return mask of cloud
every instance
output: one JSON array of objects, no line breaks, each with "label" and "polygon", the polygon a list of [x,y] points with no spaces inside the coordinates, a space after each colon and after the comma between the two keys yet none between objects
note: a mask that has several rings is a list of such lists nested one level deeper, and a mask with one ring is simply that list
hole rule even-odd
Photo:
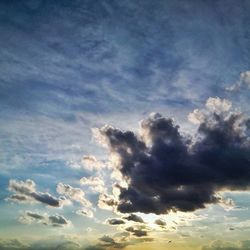
[{"label": "cloud", "polygon": [[70,199],[74,201],[78,202],[82,205],[88,207],[92,206],[91,205],[90,201],[88,201],[85,197],[85,193],[79,188],[75,188],[69,185],[61,183],[58,183],[57,186],[57,192],[62,195],[64,195]]},{"label": "cloud", "polygon": [[100,239],[99,237],[100,243],[97,244],[92,246],[88,246],[85,250],[95,250],[114,249],[122,249],[127,247],[128,246],[138,244],[145,242],[149,242],[153,241],[153,238],[146,237],[142,237],[144,233],[139,233],[137,234],[141,236],[131,237],[128,236],[131,235],[127,232],[124,232],[116,234],[115,235],[111,237],[107,235],[103,235]]},{"label": "cloud", "polygon": [[57,240],[52,242],[42,241],[36,241],[32,243],[27,244],[26,242],[21,241],[18,239],[0,239],[0,249],[3,250],[12,250],[16,249],[21,250],[39,250],[37,249],[46,250],[68,250],[83,249],[79,243],[69,240],[62,242],[57,243]]},{"label": "cloud", "polygon": [[202,250],[250,250],[250,242],[249,240],[243,241],[237,243],[233,242],[225,242],[218,240],[217,240],[213,242],[208,246],[204,246],[203,245]]},{"label": "cloud", "polygon": [[57,214],[56,215],[52,215],[42,214],[36,212],[26,211],[19,219],[20,222],[26,224],[36,223],[50,226],[57,227],[63,227],[67,226],[71,224],[70,221],[69,221],[62,216]]},{"label": "cloud", "polygon": [[[216,97],[207,99],[205,108],[197,111],[201,115],[195,120],[198,125],[197,134],[193,136],[181,133],[178,125],[170,118],[166,118],[156,112],[141,122],[138,135],[131,131],[124,131],[107,125],[94,131],[99,142],[107,148],[114,169],[120,172],[127,183],[127,187],[119,186],[120,192],[117,202],[110,202],[110,206],[115,206],[119,212],[126,213],[140,212],[147,213],[163,214],[177,210],[186,212],[204,208],[209,204],[219,203],[224,204],[223,199],[219,193],[223,191],[247,190],[250,186],[249,156],[250,152],[250,120],[241,113],[232,110],[231,103],[227,100]],[[108,206],[108,201],[102,200]]]},{"label": "cloud", "polygon": [[166,222],[164,220],[160,219],[156,219],[155,222],[156,225],[163,226],[163,227],[166,226]]},{"label": "cloud", "polygon": [[3,250],[15,250],[13,249],[26,250],[31,249],[29,245],[17,239],[10,239],[6,240],[0,239],[0,249]]},{"label": "cloud", "polygon": [[11,179],[9,182],[9,191],[16,193],[12,195],[7,199],[9,200],[18,202],[22,203],[23,202],[30,202],[28,203],[36,202],[40,202],[47,205],[54,207],[58,207],[61,205],[60,200],[61,202],[60,198],[53,197],[52,195],[48,193],[44,193],[36,191],[36,186],[35,182],[29,179],[25,180],[27,181],[23,181],[13,180]]},{"label": "cloud", "polygon": [[97,171],[104,167],[105,165],[101,162],[96,159],[95,156],[89,155],[87,156],[83,156],[82,160],[81,161],[85,169],[89,170],[90,171],[94,171],[98,170]]},{"label": "cloud", "polygon": [[84,208],[80,210],[78,210],[77,209],[76,214],[84,216],[91,218],[95,217],[94,216],[93,212],[89,209]]},{"label": "cloud", "polygon": [[122,218],[130,221],[132,221],[142,223],[144,223],[143,219],[139,216],[135,214],[131,214]]},{"label": "cloud", "polygon": [[80,180],[80,184],[83,185],[89,186],[89,187],[92,192],[99,193],[105,192],[104,181],[98,177],[92,176],[88,178],[84,177],[83,176]]},{"label": "cloud", "polygon": [[100,195],[98,201],[98,207],[102,209],[109,210],[114,210],[116,207],[118,203],[118,202],[114,196],[103,193],[101,194]]},{"label": "cloud", "polygon": [[241,73],[239,79],[236,83],[231,86],[227,88],[226,89],[226,90],[231,91],[233,92],[238,91],[245,88],[250,88],[250,71],[246,71]]},{"label": "cloud", "polygon": [[80,244],[77,243],[72,241],[66,241],[68,242],[64,242],[60,244],[55,247],[55,250],[71,250],[78,249],[82,249]]},{"label": "cloud", "polygon": [[118,225],[125,224],[124,220],[120,219],[112,218],[114,219],[108,219],[107,222],[108,224],[113,225]]},{"label": "cloud", "polygon": [[134,236],[138,237],[142,237],[147,236],[147,231],[143,230],[143,228],[137,227],[139,228],[131,227],[127,227],[125,230],[132,233]]}]

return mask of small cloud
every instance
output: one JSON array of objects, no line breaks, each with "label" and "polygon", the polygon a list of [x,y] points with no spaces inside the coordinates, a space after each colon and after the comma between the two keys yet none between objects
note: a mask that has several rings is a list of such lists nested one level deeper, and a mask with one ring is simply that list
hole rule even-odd
[{"label": "small cloud", "polygon": [[85,197],[85,193],[79,188],[75,188],[67,184],[59,183],[58,183],[57,187],[57,191],[59,194],[64,195],[68,198],[73,201],[78,202],[82,205],[88,207],[92,206],[91,205],[90,201],[88,201]]},{"label": "small cloud", "polygon": [[89,155],[87,156],[83,156],[82,160],[81,161],[82,164],[85,169],[90,171],[94,171],[102,169],[104,166],[105,168],[105,164],[104,164],[96,159],[95,156]]},{"label": "small cloud", "polygon": [[89,186],[90,190],[95,193],[102,193],[106,191],[104,184],[104,181],[98,177],[90,176],[92,177],[86,178],[87,177],[82,177],[80,180],[80,184],[83,185]]},{"label": "small cloud", "polygon": [[57,227],[63,227],[67,226],[71,224],[70,221],[69,221],[62,216],[57,214],[55,215],[49,215],[45,213],[46,214],[40,214],[36,212],[26,211],[19,219],[20,222],[26,224],[36,223],[50,226]]},{"label": "small cloud", "polygon": [[156,219],[155,222],[155,224],[163,227],[166,226],[166,222],[164,220],[160,219]]},{"label": "small cloud", "polygon": [[236,83],[231,86],[225,89],[228,91],[234,92],[239,91],[242,89],[246,88],[250,88],[250,71],[246,71],[241,73],[239,79]]},{"label": "small cloud", "polygon": [[107,222],[108,224],[113,225],[118,225],[125,224],[124,220],[120,219],[112,218],[114,219],[108,219]]},{"label": "small cloud", "polygon": [[132,221],[140,223],[145,223],[141,217],[135,214],[130,214],[130,215],[123,217],[125,219],[129,221]]},{"label": "small cloud", "polygon": [[53,207],[57,207],[61,206],[60,199],[57,198],[48,193],[44,193],[36,191],[36,186],[35,182],[29,179],[25,181],[20,181],[11,179],[9,182],[9,191],[14,192],[14,194],[10,196],[7,200],[13,201],[21,203],[26,203],[39,202]]},{"label": "small cloud", "polygon": [[142,237],[147,236],[147,231],[146,231],[141,228],[140,228],[129,227],[125,229],[126,231],[131,232],[134,236],[138,237]]},{"label": "small cloud", "polygon": [[91,218],[93,218],[94,217],[93,212],[89,209],[82,208],[84,209],[78,210],[77,209],[76,214],[84,216]]}]

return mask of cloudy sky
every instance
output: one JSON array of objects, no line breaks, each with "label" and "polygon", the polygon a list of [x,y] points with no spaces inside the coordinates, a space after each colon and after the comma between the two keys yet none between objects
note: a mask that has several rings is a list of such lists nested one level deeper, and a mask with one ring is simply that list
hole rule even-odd
[{"label": "cloudy sky", "polygon": [[250,22],[250,1],[246,0],[122,0],[0,0],[0,209],[0,250],[16,249],[30,250],[69,249],[103,250],[116,249],[239,250],[249,250],[250,216]]}]

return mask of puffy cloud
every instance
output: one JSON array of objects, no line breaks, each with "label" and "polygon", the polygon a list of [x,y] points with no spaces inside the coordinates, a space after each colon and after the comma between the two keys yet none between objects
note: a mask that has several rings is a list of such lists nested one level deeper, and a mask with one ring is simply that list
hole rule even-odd
[{"label": "puffy cloud", "polygon": [[53,197],[52,195],[48,193],[44,193],[36,191],[36,186],[35,182],[29,179],[25,180],[27,181],[23,181],[13,180],[11,179],[9,182],[9,191],[16,193],[12,195],[7,199],[9,200],[19,202],[31,202],[29,203],[36,202],[40,202],[47,205],[54,207],[58,207],[61,205],[60,198]]},{"label": "puffy cloud", "polygon": [[120,219],[112,218],[113,219],[108,219],[107,222],[108,224],[113,225],[118,225],[125,224],[124,220]]},{"label": "puffy cloud", "polygon": [[85,169],[86,169],[90,171],[99,170],[105,166],[106,165],[96,159],[95,156],[89,155],[87,156],[83,156],[82,160],[81,161]]},{"label": "puffy cloud", "polygon": [[102,209],[109,210],[115,210],[115,209],[117,206],[118,202],[114,196],[103,193],[101,194],[100,194],[98,202],[98,207]]},{"label": "puffy cloud", "polygon": [[205,109],[196,112],[196,121],[200,120],[197,133],[194,137],[180,133],[179,126],[174,123],[173,119],[166,118],[157,113],[151,115],[140,123],[140,127],[138,135],[131,131],[123,131],[107,125],[95,131],[95,136],[108,150],[110,159],[114,159],[113,168],[121,173],[128,186],[119,186],[120,192],[118,200],[108,199],[107,195],[100,200],[107,206],[116,207],[119,212],[126,213],[140,212],[162,214],[177,210],[185,212],[203,208],[210,203],[225,203],[218,193],[222,191],[247,190],[250,186],[250,132],[250,120],[238,112],[231,111],[231,102],[217,97],[207,99]]},{"label": "puffy cloud", "polygon": [[84,177],[83,176],[80,180],[81,185],[84,185],[89,186],[89,187],[92,192],[99,193],[105,192],[104,181],[98,177],[92,176],[88,178]]},{"label": "puffy cloud", "polygon": [[226,90],[231,91],[239,91],[241,89],[246,88],[250,88],[250,71],[246,71],[241,73],[239,79],[236,83],[231,86],[227,88],[226,89]]},{"label": "puffy cloud", "polygon": [[19,219],[20,222],[26,224],[37,223],[45,225],[47,225],[55,227],[64,227],[69,225],[70,223],[70,221],[69,221],[62,216],[57,214],[56,215],[52,215],[42,214],[36,212],[26,211]]},{"label": "puffy cloud", "polygon": [[166,226],[166,222],[164,220],[160,219],[156,219],[155,222],[156,225],[163,226],[163,227]]},{"label": "puffy cloud", "polygon": [[138,228],[132,227],[128,227],[127,226],[126,231],[131,232],[134,236],[138,237],[142,237],[147,236],[147,230],[146,232],[143,228],[139,227]]},{"label": "puffy cloud", "polygon": [[143,219],[139,216],[135,214],[130,214],[130,215],[123,217],[125,219],[131,221],[142,223],[144,223]]},{"label": "puffy cloud", "polygon": [[21,241],[17,239],[3,239],[5,240],[0,239],[0,249],[3,250],[12,250],[16,249],[21,250],[35,250],[39,249],[48,250],[70,250],[83,249],[79,243],[69,240],[59,243],[56,241],[57,242],[52,242],[36,241],[32,243],[28,244],[25,242]]},{"label": "puffy cloud", "polygon": [[89,201],[85,198],[85,194],[84,191],[79,188],[75,188],[67,184],[59,183],[58,182],[57,188],[57,192],[62,195],[64,195],[70,199],[74,201],[78,202],[82,205],[88,207],[92,206],[91,205],[90,201]]}]

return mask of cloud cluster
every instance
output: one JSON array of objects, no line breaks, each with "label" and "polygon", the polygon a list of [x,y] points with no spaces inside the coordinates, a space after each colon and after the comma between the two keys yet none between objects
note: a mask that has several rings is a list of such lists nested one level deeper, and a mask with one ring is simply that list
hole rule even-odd
[{"label": "cloud cluster", "polygon": [[132,221],[140,223],[144,223],[143,219],[139,216],[135,214],[130,214],[130,215],[123,217],[125,219],[129,221]]},{"label": "cloud cluster", "polygon": [[42,214],[36,212],[26,211],[19,219],[20,222],[26,224],[37,223],[50,226],[57,227],[64,227],[70,225],[70,221],[69,221],[62,216],[57,214],[56,215],[52,215]]},{"label": "cloud cluster", "polygon": [[143,237],[147,236],[147,231],[143,229],[145,228],[143,227],[134,227],[130,226],[132,227],[127,227],[125,230],[128,232],[132,233],[134,236],[139,237]]},{"label": "cloud cluster", "polygon": [[75,188],[67,184],[59,183],[58,182],[57,188],[57,192],[60,194],[65,196],[71,200],[78,202],[82,205],[86,207],[90,207],[91,205],[90,201],[89,201],[85,198],[85,194],[84,191],[79,188]]},{"label": "cloud cluster", "polygon": [[[231,102],[218,98],[208,98],[205,109],[197,110],[189,115],[189,119],[198,125],[197,134],[193,136],[182,134],[179,128],[171,118],[166,118],[156,112],[140,123],[140,127],[138,135],[131,131],[123,131],[107,125],[94,131],[99,142],[107,148],[115,171],[119,171],[127,183],[127,187],[120,186],[120,192],[116,207],[121,213],[130,213],[137,212],[161,214],[177,210],[185,212],[203,208],[210,204],[223,202],[221,197],[218,193],[225,190],[247,190],[250,186],[250,120],[240,113],[231,111]],[[112,202],[112,207],[116,204]]]},{"label": "cloud cluster", "polygon": [[80,180],[80,184],[84,186],[88,186],[91,191],[95,193],[101,193],[105,191],[104,182],[103,180],[98,177],[92,176],[88,178],[86,177],[82,177]]},{"label": "cloud cluster", "polygon": [[18,239],[0,239],[0,249],[3,250],[12,250],[16,249],[21,250],[67,250],[84,249],[77,242],[69,240],[60,242],[62,240],[59,240],[59,242],[52,242],[36,241],[32,243],[28,244],[25,242],[21,241]]},{"label": "cloud cluster", "polygon": [[14,194],[9,197],[8,200],[19,202],[27,202],[31,203],[34,202],[38,202],[54,207],[59,207],[63,201],[59,198],[54,197],[50,194],[46,192],[46,193],[36,191],[36,186],[35,182],[29,179],[25,181],[20,181],[11,179],[9,182],[9,191],[14,192]]},{"label": "cloud cluster", "polygon": [[155,224],[162,227],[166,226],[166,222],[164,220],[160,219],[156,219],[155,222]]},{"label": "cloud cluster", "polygon": [[125,224],[124,220],[115,218],[111,218],[113,219],[108,219],[107,222],[108,224],[113,225],[118,225]]}]

